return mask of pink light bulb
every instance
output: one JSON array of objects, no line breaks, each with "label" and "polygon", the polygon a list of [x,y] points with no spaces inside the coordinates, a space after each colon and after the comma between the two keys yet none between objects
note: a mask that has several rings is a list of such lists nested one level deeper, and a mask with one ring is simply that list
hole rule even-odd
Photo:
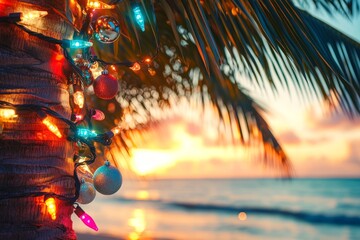
[{"label": "pink light bulb", "polygon": [[83,118],[84,117],[80,114],[76,114],[75,117],[76,121],[81,121]]},{"label": "pink light bulb", "polygon": [[93,119],[99,121],[101,121],[105,119],[105,114],[101,111],[97,109],[96,110],[95,108],[94,113],[92,116]]},{"label": "pink light bulb", "polygon": [[85,212],[80,206],[77,206],[74,211],[77,216],[81,219],[84,224],[96,231],[98,231],[98,228],[94,220],[87,214]]}]

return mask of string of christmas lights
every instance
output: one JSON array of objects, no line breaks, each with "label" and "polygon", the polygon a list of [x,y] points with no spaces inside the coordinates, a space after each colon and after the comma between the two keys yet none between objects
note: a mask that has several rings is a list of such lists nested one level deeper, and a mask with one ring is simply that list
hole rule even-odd
[{"label": "string of christmas lights", "polygon": [[[97,142],[107,146],[111,144],[111,139],[115,134],[111,131],[101,134],[97,134],[90,130],[77,125],[73,122],[63,117],[56,112],[45,106],[32,104],[16,105],[6,102],[0,101],[1,118],[9,118],[20,115],[24,111],[31,111],[36,112],[44,125],[60,139],[63,133],[60,133],[59,128],[50,120],[49,116],[59,119],[69,125],[71,131],[67,134],[67,139],[88,148],[89,155],[84,156],[74,155],[74,176],[61,176],[61,178],[66,177],[70,177],[74,178],[75,184],[75,196],[65,196],[53,193],[38,191],[40,192],[30,192],[25,194],[13,192],[12,194],[3,195],[0,199],[4,199],[26,197],[35,197],[44,196],[44,201],[52,220],[56,220],[56,199],[73,203],[77,201],[83,204],[89,204],[95,197],[95,189],[104,194],[113,194],[121,187],[122,181],[121,173],[117,169],[106,162],[103,171],[101,167],[94,173],[92,181],[99,183],[95,185],[86,181],[78,176],[78,168],[85,165],[88,165],[94,162],[96,158],[96,150],[93,142]],[[77,216],[88,226],[97,231],[96,223],[78,206],[74,210]],[[52,181],[42,182],[44,187],[58,180],[54,178]],[[116,178],[107,179],[107,175],[115,175]],[[111,172],[106,172],[107,168]],[[40,188],[43,186],[38,186]]]},{"label": "string of christmas lights", "polygon": [[[82,29],[73,40],[67,39],[60,40],[29,29],[21,23],[29,19],[40,18],[47,16],[47,11],[33,11],[27,14],[16,12],[0,18],[0,24],[12,24],[30,35],[50,43],[61,46],[65,58],[72,67],[73,73],[69,76],[68,81],[72,110],[71,119],[67,119],[45,105],[28,104],[18,105],[0,101],[0,120],[21,117],[22,111],[29,111],[37,113],[40,121],[56,136],[74,142],[79,149],[87,149],[87,151],[79,151],[74,154],[74,175],[61,177],[73,177],[75,182],[75,196],[65,196],[41,191],[24,194],[13,193],[9,195],[2,196],[1,198],[35,197],[44,196],[44,203],[52,220],[57,220],[57,199],[68,202],[74,205],[74,213],[88,226],[97,231],[98,229],[93,219],[82,210],[78,203],[87,204],[94,200],[97,191],[105,195],[112,194],[119,190],[122,184],[122,176],[119,170],[106,161],[104,165],[98,168],[93,174],[87,166],[93,163],[96,158],[96,148],[94,143],[99,143],[105,146],[110,146],[113,137],[121,132],[121,127],[117,126],[107,132],[99,134],[92,130],[91,120],[101,121],[106,117],[100,109],[88,109],[84,88],[92,85],[96,96],[105,100],[115,98],[119,89],[118,80],[108,72],[109,66],[119,65],[127,67],[134,71],[140,70],[142,66],[151,63],[158,54],[159,50],[158,44],[154,55],[137,61],[107,62],[90,53],[89,49],[94,45],[90,40],[92,36],[101,43],[106,44],[114,42],[120,36],[119,24],[116,19],[106,16],[101,16],[94,20],[92,18],[94,11],[101,9],[111,10],[120,1],[114,0],[107,4],[97,1],[89,0]],[[145,20],[142,8],[137,4],[132,4],[133,20],[141,31],[145,31]],[[58,119],[69,126],[69,132],[62,132],[52,119]],[[74,57],[69,53],[80,50]],[[42,184],[49,184],[48,181]]]}]

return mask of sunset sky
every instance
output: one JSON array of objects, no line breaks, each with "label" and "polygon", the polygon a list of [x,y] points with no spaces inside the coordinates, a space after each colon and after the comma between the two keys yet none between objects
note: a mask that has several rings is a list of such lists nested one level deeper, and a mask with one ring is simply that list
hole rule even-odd
[{"label": "sunset sky", "polygon": [[[220,143],[217,137],[217,131],[214,125],[208,124],[209,119],[202,119],[198,111],[189,111],[189,105],[183,104],[175,111],[179,113],[161,122],[160,126],[151,132],[143,143],[133,150],[133,158],[131,164],[138,174],[158,178],[197,178],[250,177],[260,177],[279,176],[278,172],[269,169],[254,161],[253,151],[240,146],[232,146],[230,142]],[[279,90],[278,96],[266,95],[246,86],[250,90],[252,96],[267,109],[266,119],[292,162],[296,177],[312,177],[345,176],[350,177],[355,176],[360,177],[360,119],[349,120],[346,116],[329,112],[317,101],[303,102],[295,95],[290,95],[285,91]],[[333,18],[329,23],[360,41],[360,16],[350,22],[340,18]],[[328,17],[324,17],[325,21],[330,21]]]}]

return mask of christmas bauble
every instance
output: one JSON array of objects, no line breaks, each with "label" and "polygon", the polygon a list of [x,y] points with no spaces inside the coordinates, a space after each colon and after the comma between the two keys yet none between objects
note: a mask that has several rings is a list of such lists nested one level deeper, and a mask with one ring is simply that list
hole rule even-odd
[{"label": "christmas bauble", "polygon": [[94,187],[93,184],[89,183],[90,182],[85,182],[83,179],[80,188],[79,197],[77,201],[78,202],[82,204],[87,204],[93,201],[96,195],[96,192]]},{"label": "christmas bauble", "polygon": [[116,96],[119,87],[118,86],[118,82],[116,78],[115,78],[106,71],[102,71],[104,72],[96,78],[93,84],[94,91],[97,97],[107,100],[111,99]]},{"label": "christmas bauble", "polygon": [[97,169],[94,174],[93,179],[95,189],[100,193],[105,195],[109,195],[113,194],[119,190],[122,184],[122,176],[119,170],[115,167],[110,165],[109,161],[106,161],[105,164]]},{"label": "christmas bauble", "polygon": [[120,27],[118,22],[115,18],[108,16],[100,16],[95,22],[95,24],[93,28],[93,32],[95,37],[99,42],[104,43],[111,43],[118,39],[120,35]]}]

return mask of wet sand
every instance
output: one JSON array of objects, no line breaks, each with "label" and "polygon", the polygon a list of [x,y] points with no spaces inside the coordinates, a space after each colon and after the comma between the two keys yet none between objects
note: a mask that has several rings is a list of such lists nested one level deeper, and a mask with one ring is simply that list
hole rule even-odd
[{"label": "wet sand", "polygon": [[79,233],[77,234],[78,240],[124,240],[124,238],[120,238],[108,235],[102,235],[100,234],[96,235],[88,234]]}]

